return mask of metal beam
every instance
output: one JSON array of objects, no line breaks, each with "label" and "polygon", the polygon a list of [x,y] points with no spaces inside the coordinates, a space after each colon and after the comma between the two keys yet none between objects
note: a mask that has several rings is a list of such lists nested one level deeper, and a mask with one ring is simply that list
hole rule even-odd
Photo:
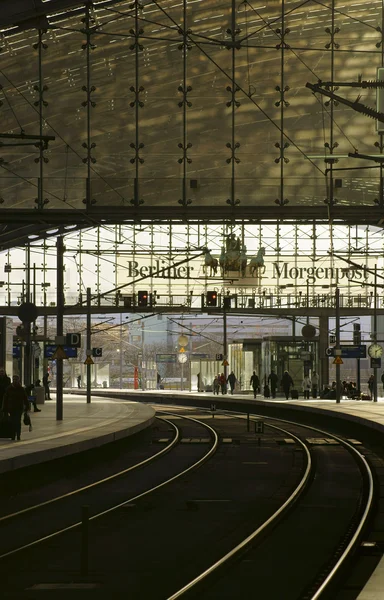
[{"label": "metal beam", "polygon": [[277,207],[272,205],[253,206],[239,205],[234,208],[226,205],[193,205],[186,207],[168,205],[160,206],[143,205],[139,207],[115,206],[93,206],[87,211],[72,209],[48,209],[40,211],[33,209],[3,209],[0,213],[0,224],[9,224],[20,227],[21,224],[30,224],[40,225],[42,229],[55,226],[78,225],[92,227],[105,224],[171,222],[206,222],[212,224],[216,223],[220,224],[246,221],[252,223],[268,222],[273,223],[280,221],[303,223],[318,221],[326,223],[330,221],[348,224],[359,225],[371,224],[381,226],[384,222],[384,210],[376,205],[349,206],[341,203],[331,207],[331,215],[328,214],[328,207],[324,205],[315,206],[293,205]]}]

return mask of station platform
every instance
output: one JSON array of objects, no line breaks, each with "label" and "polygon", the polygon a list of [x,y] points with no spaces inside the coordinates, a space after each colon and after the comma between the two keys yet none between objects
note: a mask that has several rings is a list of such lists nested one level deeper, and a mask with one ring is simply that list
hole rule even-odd
[{"label": "station platform", "polygon": [[0,473],[17,469],[44,462],[100,446],[131,435],[140,431],[151,425],[155,418],[155,411],[148,405],[130,400],[121,400],[91,397],[91,403],[87,404],[84,396],[77,396],[73,394],[64,394],[63,401],[63,420],[56,421],[56,406],[55,395],[52,393],[52,399],[39,406],[41,412],[36,413],[31,410],[32,431],[22,423],[21,440],[17,442],[0,437]]},{"label": "station platform", "polygon": [[249,402],[253,404],[289,405],[294,410],[310,412],[320,412],[363,424],[384,433],[384,397],[379,397],[377,402],[361,400],[352,400],[344,397],[338,405],[334,399],[312,399],[286,400],[285,397],[279,396],[274,399],[265,399],[260,393],[255,400],[252,393],[215,395],[211,392],[204,392],[172,390],[149,390],[115,389],[109,388],[109,390],[96,389],[94,394],[98,397],[107,396],[108,392],[115,397],[125,397],[132,400],[136,399],[140,402],[154,402],[166,403],[167,399],[174,404],[179,398],[188,397],[190,402],[193,398],[210,402],[219,401],[235,401]]}]

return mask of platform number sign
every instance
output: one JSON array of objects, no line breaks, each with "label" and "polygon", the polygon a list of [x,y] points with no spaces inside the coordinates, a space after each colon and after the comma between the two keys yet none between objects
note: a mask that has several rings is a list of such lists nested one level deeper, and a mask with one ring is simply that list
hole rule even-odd
[{"label": "platform number sign", "polygon": [[92,356],[95,357],[102,357],[102,348],[98,347],[100,348],[92,348]]},{"label": "platform number sign", "polygon": [[222,361],[223,359],[223,354],[216,354],[216,360],[218,361]]}]

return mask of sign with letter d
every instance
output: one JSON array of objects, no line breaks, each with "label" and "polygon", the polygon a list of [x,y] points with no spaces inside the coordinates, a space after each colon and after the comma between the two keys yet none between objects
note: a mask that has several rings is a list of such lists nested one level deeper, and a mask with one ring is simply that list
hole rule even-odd
[{"label": "sign with letter d", "polygon": [[78,348],[81,347],[81,334],[79,333],[67,333],[66,336],[66,345],[69,346]]}]

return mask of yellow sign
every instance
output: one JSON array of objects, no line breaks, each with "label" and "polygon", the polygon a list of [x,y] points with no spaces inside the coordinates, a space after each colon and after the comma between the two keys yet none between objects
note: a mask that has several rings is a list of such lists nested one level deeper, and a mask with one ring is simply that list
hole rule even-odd
[{"label": "yellow sign", "polygon": [[333,364],[339,364],[339,365],[343,364],[343,361],[341,357],[340,356],[336,356],[333,362]]},{"label": "yellow sign", "polygon": [[85,365],[90,365],[94,364],[94,362],[91,357],[92,356],[87,356],[86,360],[84,362]]},{"label": "yellow sign", "polygon": [[68,358],[65,351],[62,346],[58,345],[56,349],[56,350],[52,356],[52,360],[57,360],[66,359]]},{"label": "yellow sign", "polygon": [[229,366],[229,362],[225,359],[222,363],[223,366]]},{"label": "yellow sign", "polygon": [[181,347],[179,351],[180,353],[184,353],[185,351],[184,347]]}]

